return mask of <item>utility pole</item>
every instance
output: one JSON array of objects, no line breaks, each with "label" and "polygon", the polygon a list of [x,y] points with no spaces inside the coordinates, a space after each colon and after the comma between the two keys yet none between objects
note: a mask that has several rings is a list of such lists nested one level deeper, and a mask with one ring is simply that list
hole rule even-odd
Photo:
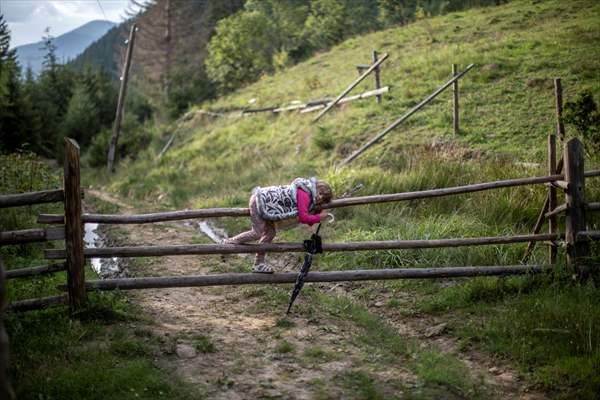
[{"label": "utility pole", "polygon": [[130,32],[126,54],[125,63],[122,75],[115,120],[113,127],[113,132],[109,148],[107,166],[109,171],[114,171],[114,165],[116,153],[116,149],[118,142],[123,114],[123,108],[126,94],[129,72],[131,64],[132,53],[135,39],[135,34],[137,29],[135,23],[133,23]]}]

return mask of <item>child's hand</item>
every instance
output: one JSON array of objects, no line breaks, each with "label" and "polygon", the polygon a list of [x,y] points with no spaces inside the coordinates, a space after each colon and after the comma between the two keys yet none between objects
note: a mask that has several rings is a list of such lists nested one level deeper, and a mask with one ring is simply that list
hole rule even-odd
[{"label": "child's hand", "polygon": [[321,221],[325,221],[329,214],[327,211],[321,211],[319,214],[319,216],[321,220]]}]

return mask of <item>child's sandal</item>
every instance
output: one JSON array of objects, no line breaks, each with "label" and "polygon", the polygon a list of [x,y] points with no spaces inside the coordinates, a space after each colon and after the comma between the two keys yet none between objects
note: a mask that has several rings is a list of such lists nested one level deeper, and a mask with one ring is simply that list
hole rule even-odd
[{"label": "child's sandal", "polygon": [[263,263],[264,264],[261,264],[253,266],[252,271],[253,273],[257,273],[272,274],[274,271],[271,267]]}]

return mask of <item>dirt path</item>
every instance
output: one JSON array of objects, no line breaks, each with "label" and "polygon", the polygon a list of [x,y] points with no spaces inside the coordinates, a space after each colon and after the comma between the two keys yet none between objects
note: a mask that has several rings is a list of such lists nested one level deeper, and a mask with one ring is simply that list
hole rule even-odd
[{"label": "dirt path", "polygon": [[[133,291],[129,294],[151,317],[151,322],[139,324],[135,329],[149,331],[158,341],[155,358],[157,364],[176,373],[198,388],[198,397],[213,399],[320,399],[357,398],[471,398],[468,394],[449,391],[442,387],[424,383],[407,365],[409,360],[402,357],[391,357],[382,350],[364,345],[364,330],[349,319],[328,311],[325,307],[311,304],[308,294],[297,299],[296,312],[290,320],[283,317],[290,287],[242,286],[238,287],[188,288]],[[451,354],[465,363],[475,381],[484,382],[489,389],[484,397],[508,399],[545,399],[542,394],[529,391],[528,387],[508,365],[499,363],[486,355],[472,351],[462,352],[453,338],[444,333],[443,319],[406,317],[380,305],[391,296],[384,289],[369,307],[369,311],[379,316],[401,336],[423,348],[435,346],[445,353]],[[178,256],[138,260],[128,267],[133,275],[145,276],[200,274],[249,270],[249,259],[237,256]],[[135,245],[197,243],[209,241],[191,225],[182,223],[167,223],[146,225],[122,225],[122,242]],[[356,288],[379,283],[353,284],[318,284],[318,291],[341,296],[351,296]],[[134,207],[101,191],[88,191],[89,195],[120,206],[123,213],[136,211]],[[270,258],[290,270],[297,256],[284,255]],[[439,332],[428,329],[435,326]]]}]

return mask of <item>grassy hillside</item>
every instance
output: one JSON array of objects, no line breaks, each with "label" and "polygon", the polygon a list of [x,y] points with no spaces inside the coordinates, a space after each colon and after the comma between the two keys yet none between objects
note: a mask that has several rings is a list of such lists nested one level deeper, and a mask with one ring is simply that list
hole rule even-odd
[{"label": "grassy hillside", "polygon": [[[362,195],[416,190],[545,173],[545,136],[555,128],[552,77],[562,77],[566,101],[585,89],[600,93],[599,2],[591,1],[515,1],[503,6],[461,12],[355,38],[313,58],[212,103],[200,105],[167,129],[133,162],[125,160],[114,177],[91,171],[87,179],[94,178],[115,192],[146,204],[148,210],[216,206],[246,206],[252,186],[288,182],[296,176],[317,175],[331,182],[336,194]],[[458,282],[449,286],[436,281],[390,284],[392,291],[408,291],[415,300],[399,312],[439,314],[451,319],[452,331],[467,346],[481,347],[513,360],[535,382],[566,397],[590,397],[600,389],[600,381],[594,371],[600,359],[600,293],[593,285],[581,286],[557,278],[556,282],[525,278],[498,279],[492,278]],[[337,223],[324,229],[325,241],[431,238],[529,233],[546,192],[540,185],[422,201],[336,210]],[[382,71],[382,83],[392,85],[392,93],[378,106],[373,99],[352,103],[329,113],[316,124],[311,122],[314,115],[292,114],[210,118],[199,109],[219,110],[247,107],[249,99],[257,99],[253,107],[267,106],[337,94],[356,77],[355,64],[367,63],[373,49],[391,54]],[[496,265],[520,263],[524,245],[469,248],[327,254],[319,258],[317,269],[341,269],[438,265]],[[477,64],[460,82],[462,130],[459,136],[451,134],[451,92],[445,93],[345,169],[334,169],[335,165],[368,138],[400,116],[450,77],[451,64]],[[234,234],[247,226],[246,219],[224,219],[217,221]],[[600,183],[591,179],[586,182],[588,199],[600,199]],[[160,160],[156,156],[172,132],[177,135],[173,147]],[[279,235],[280,240],[298,240],[303,232],[286,231]],[[546,262],[546,248],[536,251],[532,262]],[[599,229],[598,215],[590,218],[590,229]],[[588,166],[598,166],[597,154],[586,160]],[[370,79],[355,91],[367,90],[372,84]]]},{"label": "grassy hillside", "polygon": [[[356,77],[355,64],[368,62],[372,48],[391,55],[383,65],[382,82],[393,87],[381,106],[371,99],[352,103],[327,115],[317,124],[310,123],[313,115],[290,114],[274,117],[263,114],[244,118],[222,118],[213,120],[193,111],[171,128],[178,134],[173,147],[158,163],[155,156],[169,136],[160,137],[136,164],[123,166],[112,187],[150,200],[161,197],[160,206],[202,205],[229,197],[229,203],[239,204],[253,186],[266,182],[284,182],[295,176],[309,174],[334,175],[341,191],[363,175],[376,176],[407,172],[407,158],[424,146],[437,153],[467,162],[482,153],[487,158],[540,162],[544,159],[546,135],[554,129],[552,77],[562,76],[566,101],[585,88],[599,92],[600,48],[595,44],[600,37],[598,26],[600,7],[595,1],[543,2],[516,1],[504,6],[460,12],[349,40],[327,52],[278,74],[266,76],[257,83],[213,103],[203,104],[199,108],[222,109],[248,106],[248,99],[258,99],[252,107],[283,104],[293,100],[306,100],[337,94]],[[451,93],[447,92],[390,134],[383,144],[379,144],[340,173],[333,173],[331,167],[396,118],[405,112],[449,78],[452,62],[461,66],[473,63],[477,66],[461,80],[461,135],[453,137],[451,127]],[[367,191],[400,189],[397,179],[390,179],[393,187],[368,187]],[[368,78],[355,92],[368,89],[373,83]],[[456,177],[458,182],[465,182],[470,176]],[[538,171],[522,171],[513,171],[520,174]]]}]

